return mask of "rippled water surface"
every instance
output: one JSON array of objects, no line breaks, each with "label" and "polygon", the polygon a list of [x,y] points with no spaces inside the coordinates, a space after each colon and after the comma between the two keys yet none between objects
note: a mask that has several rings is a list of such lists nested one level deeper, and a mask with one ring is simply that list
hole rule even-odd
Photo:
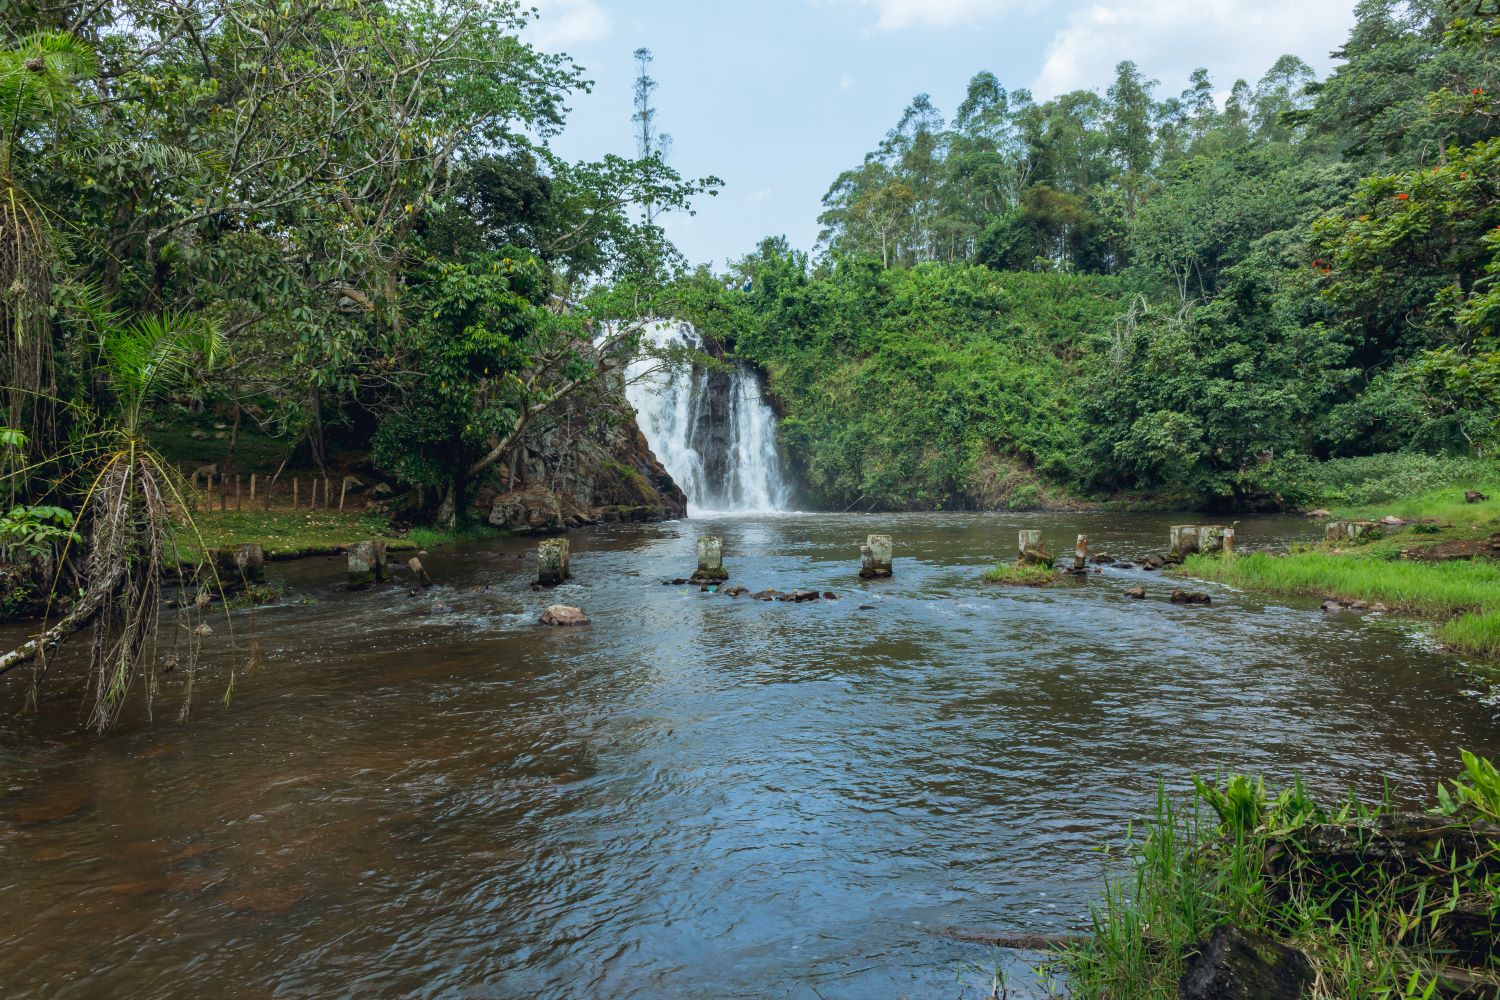
[{"label": "rippled water surface", "polygon": [[[531,594],[532,545],[518,540],[425,559],[439,586],[416,598],[403,585],[361,595],[340,592],[341,561],[316,560],[276,567],[290,600],[257,616],[264,666],[240,678],[226,707],[222,679],[200,685],[193,719],[179,724],[173,690],[144,718],[103,739],[80,733],[79,690],[53,683],[38,715],[19,715],[26,678],[10,676],[0,688],[0,982],[7,997],[447,995],[560,998],[957,996],[956,972],[994,961],[991,951],[940,935],[945,928],[1062,933],[1080,927],[1103,869],[1097,846],[1149,810],[1157,784],[1224,767],[1304,778],[1325,795],[1351,785],[1375,795],[1388,778],[1398,799],[1420,802],[1451,768],[1459,746],[1500,751],[1500,725],[1446,659],[1393,621],[1322,615],[1314,604],[1215,590],[1212,609],[1168,605],[1169,583],[1141,571],[1111,570],[1081,586],[1038,591],[985,587],[977,575],[1012,548],[1017,527],[1041,527],[1057,549],[1084,530],[1099,549],[1127,556],[1164,549],[1170,518],[1111,515],[781,516],[608,529],[573,536],[575,582],[553,595]],[[752,603],[660,582],[691,573],[696,535],[722,532],[733,583],[834,591],[843,599],[804,605]],[[859,542],[872,531],[896,536],[896,579],[863,585],[856,577]],[[1270,545],[1312,534],[1305,521],[1266,519],[1241,525],[1242,545]],[[593,627],[549,632],[532,625],[541,607],[559,600],[586,608]],[[1153,599],[1125,602],[1120,592],[1144,581]],[[250,623],[237,618],[243,660]],[[214,656],[227,658],[221,622]]]}]

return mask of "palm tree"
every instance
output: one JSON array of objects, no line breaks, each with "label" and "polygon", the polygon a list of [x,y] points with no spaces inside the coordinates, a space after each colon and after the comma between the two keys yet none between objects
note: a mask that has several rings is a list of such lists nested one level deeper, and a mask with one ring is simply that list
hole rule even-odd
[{"label": "palm tree", "polygon": [[82,498],[79,522],[86,533],[81,595],[62,619],[24,645],[0,657],[0,675],[27,662],[43,662],[46,653],[91,622],[93,630],[90,657],[91,724],[102,732],[116,721],[136,678],[145,677],[148,699],[155,691],[155,672],[148,668],[155,655],[163,600],[163,581],[179,567],[172,529],[187,514],[180,476],[148,445],[143,432],[152,404],[189,384],[212,366],[224,350],[224,337],[216,325],[201,318],[177,315],[148,316],[126,323],[102,313],[101,380],[113,397],[112,407],[92,420],[95,428],[81,449],[68,456]]}]

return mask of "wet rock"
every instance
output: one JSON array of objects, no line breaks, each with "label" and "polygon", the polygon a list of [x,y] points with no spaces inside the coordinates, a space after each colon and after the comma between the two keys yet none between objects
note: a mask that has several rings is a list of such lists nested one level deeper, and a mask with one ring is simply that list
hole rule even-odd
[{"label": "wet rock", "polygon": [[546,609],[540,619],[540,624],[551,627],[576,627],[590,624],[590,620],[580,608],[560,605],[555,605]]},{"label": "wet rock", "polygon": [[726,595],[735,599],[750,593],[749,589],[742,586],[733,586],[721,591]]},{"label": "wet rock", "polygon": [[816,591],[798,591],[791,595],[792,600],[796,603],[805,603],[814,602],[820,599],[820,594]]},{"label": "wet rock", "polygon": [[1174,605],[1207,606],[1213,604],[1210,595],[1179,590],[1173,593],[1170,600]]},{"label": "wet rock", "polygon": [[863,611],[875,610],[877,608],[873,605],[866,604],[859,606],[858,610]]},{"label": "wet rock", "polygon": [[1145,600],[1147,593],[1145,586],[1137,586],[1124,592],[1123,596],[1130,599],[1139,600]]},{"label": "wet rock", "polygon": [[1230,926],[1221,926],[1215,930],[1190,959],[1179,985],[1179,1000],[1295,1000],[1309,994],[1314,978],[1313,968],[1305,955],[1270,938]]},{"label": "wet rock", "polygon": [[1472,504],[1476,504],[1488,501],[1489,499],[1486,495],[1481,492],[1471,490],[1466,492],[1465,497],[1466,503]]},{"label": "wet rock", "polygon": [[1305,516],[1311,519],[1329,519],[1333,516],[1331,511],[1324,509],[1318,509],[1306,513]]},{"label": "wet rock", "polygon": [[561,497],[546,487],[537,487],[501,494],[493,500],[488,520],[491,525],[518,534],[556,534],[568,530]]},{"label": "wet rock", "polygon": [[1155,555],[1148,555],[1141,561],[1141,568],[1148,571],[1158,571],[1167,565],[1167,559],[1161,556]]},{"label": "wet rock", "polygon": [[1116,564],[1118,560],[1108,553],[1101,553],[1093,557],[1093,564],[1103,566]]},{"label": "wet rock", "polygon": [[669,585],[676,586],[683,586],[688,584],[689,580],[685,578],[678,578],[671,581]]},{"label": "wet rock", "polygon": [[781,592],[773,590],[767,590],[753,594],[753,599],[757,601],[768,602],[776,601],[782,598]]},{"label": "wet rock", "polygon": [[830,591],[823,594],[823,599],[830,601],[836,601],[841,599],[838,594]]}]

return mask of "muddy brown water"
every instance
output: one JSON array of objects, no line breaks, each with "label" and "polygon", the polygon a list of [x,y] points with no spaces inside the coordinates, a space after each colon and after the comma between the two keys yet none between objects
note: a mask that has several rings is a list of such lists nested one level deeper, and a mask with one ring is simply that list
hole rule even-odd
[{"label": "muddy brown water", "polygon": [[[107,738],[81,733],[78,688],[50,685],[38,715],[19,714],[25,678],[10,676],[0,688],[0,990],[6,997],[351,996],[949,998],[995,961],[1024,981],[1028,959],[941,937],[945,927],[1056,934],[1081,929],[1105,866],[1097,847],[1150,811],[1158,780],[1175,789],[1219,768],[1265,773],[1274,784],[1299,774],[1324,797],[1348,787],[1419,804],[1453,768],[1459,747],[1500,751],[1496,710],[1464,692],[1474,685],[1414,630],[1388,619],[1322,615],[1316,603],[1211,590],[1211,609],[1170,606],[1171,583],[1145,571],[1110,570],[1081,586],[1039,591],[985,587],[978,574],[1013,547],[1017,527],[1040,527],[1057,550],[1085,531],[1099,549],[1129,557],[1163,549],[1172,518],[1145,515],[786,515],[603,529],[573,536],[575,582],[550,596],[530,593],[532,544],[512,540],[427,558],[437,588],[413,598],[405,586],[343,594],[337,559],[273,566],[290,599],[257,615],[264,666],[239,680],[226,707],[221,673],[200,684],[194,717],[179,724],[171,684],[150,723],[138,715]],[[760,604],[660,584],[692,572],[696,535],[722,532],[734,583],[836,591],[843,599],[814,605]],[[896,578],[864,585],[856,577],[859,543],[872,531],[896,536]],[[1307,521],[1267,518],[1241,524],[1241,546],[1281,545],[1314,534]],[[532,622],[553,601],[582,605],[595,620],[585,631],[540,631]],[[1152,590],[1146,603],[1119,596],[1138,582]],[[210,659],[230,657],[221,621]],[[77,659],[61,657],[53,673],[65,679]]]}]

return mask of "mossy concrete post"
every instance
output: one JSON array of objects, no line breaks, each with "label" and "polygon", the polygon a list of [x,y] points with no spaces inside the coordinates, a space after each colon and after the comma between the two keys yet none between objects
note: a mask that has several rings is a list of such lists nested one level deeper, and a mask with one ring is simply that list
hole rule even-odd
[{"label": "mossy concrete post", "polygon": [[432,581],[421,561],[419,557],[412,557],[408,563],[408,567],[417,581],[420,587],[424,589],[432,587]]},{"label": "mossy concrete post", "polygon": [[227,546],[218,550],[215,561],[215,571],[218,577],[217,586],[223,590],[236,590],[243,587],[265,584],[265,561],[263,547],[256,543],[236,546]]},{"label": "mossy concrete post", "polygon": [[1177,525],[1170,528],[1170,543],[1169,550],[1172,555],[1179,557],[1199,553],[1201,544],[1200,527],[1196,525]]},{"label": "mossy concrete post", "polygon": [[1379,525],[1371,521],[1332,521],[1326,527],[1326,539],[1331,542],[1357,541],[1376,529]]},{"label": "mossy concrete post", "polygon": [[1042,549],[1042,531],[1028,529],[1018,531],[1018,557],[1024,559],[1029,549]]},{"label": "mossy concrete post", "polygon": [[1199,552],[1203,554],[1213,554],[1223,552],[1225,532],[1229,530],[1225,525],[1204,525],[1198,527],[1198,540]]},{"label": "mossy concrete post", "polygon": [[1222,540],[1222,552],[1225,558],[1233,557],[1234,553],[1234,549],[1237,535],[1237,529],[1232,526],[1223,529]]},{"label": "mossy concrete post", "polygon": [[1089,538],[1085,535],[1078,535],[1075,548],[1074,563],[1074,571],[1079,573],[1086,571],[1089,548]]},{"label": "mossy concrete post", "polygon": [[538,547],[539,584],[546,587],[559,586],[571,577],[570,566],[570,547],[567,538],[554,538],[542,542]]},{"label": "mossy concrete post", "polygon": [[347,550],[347,578],[349,590],[357,590],[366,588],[377,582],[377,554],[374,542],[359,542],[350,545]]},{"label": "mossy concrete post", "polygon": [[862,565],[860,576],[865,579],[889,578],[893,576],[893,542],[889,535],[870,535],[861,549]]},{"label": "mossy concrete post", "polygon": [[697,568],[691,582],[697,584],[715,584],[724,582],[729,576],[723,564],[723,539],[718,536],[702,536],[697,543]]},{"label": "mossy concrete post", "polygon": [[375,556],[375,573],[377,582],[388,582],[391,578],[391,572],[388,561],[387,545],[385,541],[378,540],[371,542]]},{"label": "mossy concrete post", "polygon": [[1042,566],[1050,568],[1055,567],[1056,557],[1045,548],[1042,541],[1042,532],[1038,530],[1021,530],[1018,534],[1019,557],[1017,561],[1018,565]]}]

